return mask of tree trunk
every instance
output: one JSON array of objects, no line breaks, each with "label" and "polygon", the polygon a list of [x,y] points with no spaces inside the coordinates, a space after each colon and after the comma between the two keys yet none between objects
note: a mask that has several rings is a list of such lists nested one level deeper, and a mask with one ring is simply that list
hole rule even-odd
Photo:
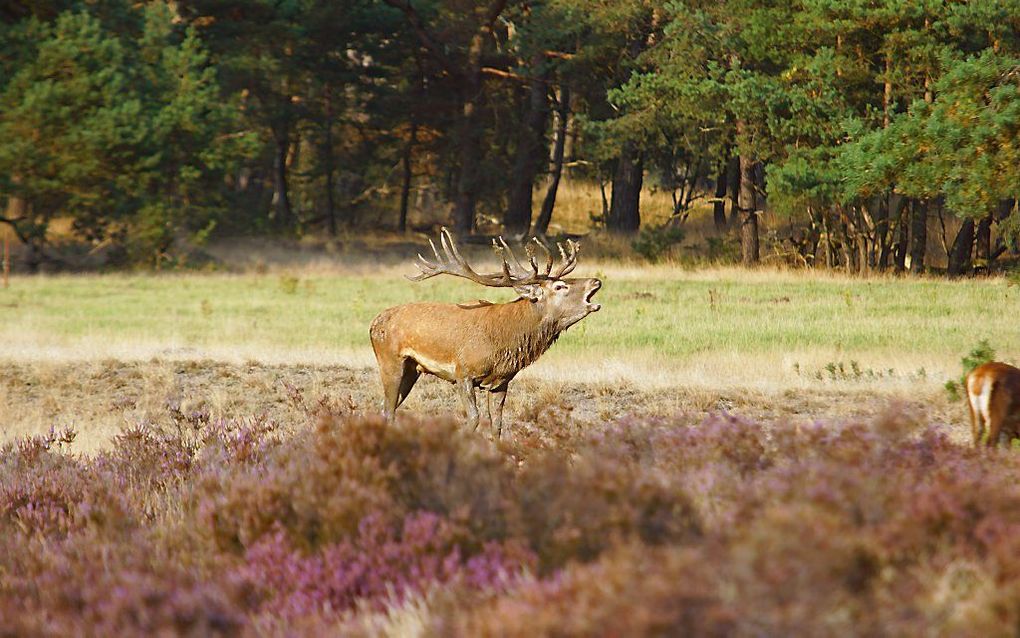
[{"label": "tree trunk", "polygon": [[[996,217],[997,221],[1002,222],[1006,220],[1012,215],[1017,214],[1018,210],[1018,200],[1014,198],[1010,198],[1000,202],[999,210]],[[1020,244],[1017,235],[1013,234],[1009,237],[1003,237],[1003,247],[1009,251],[1010,255],[1016,255],[1020,254]]]},{"label": "tree trunk", "polygon": [[963,223],[951,247],[948,262],[948,274],[951,276],[960,276],[970,271],[975,233],[975,225],[973,219],[967,218]]},{"label": "tree trunk", "polygon": [[567,135],[567,128],[570,106],[570,93],[569,86],[565,84],[560,89],[559,106],[557,110],[557,124],[552,161],[553,162],[551,180],[544,198],[538,218],[535,225],[534,234],[543,236],[547,234],[556,200],[557,192],[562,173]]},{"label": "tree trunk", "polygon": [[482,68],[482,56],[485,39],[483,32],[478,32],[472,37],[468,53],[468,63],[463,96],[459,140],[459,174],[453,214],[453,225],[456,233],[466,235],[473,231],[478,189],[478,167],[481,157],[481,135],[478,111],[481,104],[483,83]]},{"label": "tree trunk", "polygon": [[631,143],[625,143],[616,165],[613,178],[611,202],[607,222],[607,228],[612,232],[630,234],[636,233],[640,225],[640,194],[643,182],[643,165],[640,153],[636,151]]},{"label": "tree trunk", "polygon": [[730,201],[729,227],[735,227],[739,226],[741,219],[738,201],[740,189],[740,159],[738,155],[733,155],[728,159],[727,170],[727,189]]},{"label": "tree trunk", "polygon": [[911,261],[910,268],[911,273],[919,274],[924,272],[927,241],[927,220],[929,204],[926,199],[925,201],[915,201],[912,210],[910,229],[911,234],[910,251],[910,257]]},{"label": "tree trunk", "polygon": [[740,171],[740,187],[738,197],[738,207],[740,215],[740,231],[742,264],[751,265],[758,263],[760,259],[757,204],[755,193],[755,175],[757,162],[746,154],[742,154],[739,161]]},{"label": "tree trunk", "polygon": [[543,141],[548,118],[548,98],[547,73],[538,73],[543,61],[543,56],[539,55],[532,60],[532,68],[535,75],[530,86],[527,111],[519,137],[511,179],[508,207],[504,220],[504,228],[511,233],[526,233],[531,225],[534,184],[539,164],[546,156],[546,151]]},{"label": "tree trunk", "polygon": [[909,202],[904,202],[900,208],[897,223],[897,239],[894,251],[894,263],[896,272],[903,272],[906,267],[906,258],[908,251],[909,228],[908,219],[908,211],[912,204]]},{"label": "tree trunk", "polygon": [[978,225],[976,235],[976,261],[982,266],[987,269],[990,265],[989,263],[991,254],[991,235],[992,215],[990,214],[980,219]]},{"label": "tree trunk", "polygon": [[410,123],[410,128],[408,140],[405,146],[402,158],[402,178],[398,227],[400,233],[406,232],[407,224],[410,191],[413,175],[413,150],[417,140],[417,130],[418,126],[417,119],[412,112]]},{"label": "tree trunk", "polygon": [[274,192],[272,200],[275,221],[280,224],[289,224],[292,217],[291,205],[289,200],[287,180],[287,158],[290,146],[289,135],[285,132],[275,136],[274,172]]},{"label": "tree trunk", "polygon": [[469,234],[473,230],[478,187],[477,166],[480,159],[480,141],[477,129],[478,125],[476,118],[472,113],[476,106],[473,101],[465,104],[462,131],[460,139],[459,163],[453,214],[453,224],[455,232],[459,234]]},{"label": "tree trunk", "polygon": [[[22,252],[21,261],[27,272],[33,274],[38,271],[44,257],[42,245],[45,241],[46,235],[45,227],[40,228],[32,223],[31,218],[30,203],[20,196],[12,195],[8,199],[6,210],[3,214],[2,221],[8,225],[10,229],[22,244]],[[19,220],[28,219],[29,230],[24,230],[19,224]],[[13,181],[19,184],[19,179],[14,176]]]},{"label": "tree trunk", "polygon": [[715,190],[715,197],[716,201],[713,202],[713,215],[715,228],[720,233],[727,231],[727,222],[725,209],[728,177],[728,172],[729,158],[725,158],[719,165],[716,179]]},{"label": "tree trunk", "polygon": [[875,233],[875,260],[873,265],[879,270],[885,270],[888,266],[889,247],[887,242],[888,240],[890,221],[890,206],[891,202],[888,193],[878,197],[876,202],[874,219]]},{"label": "tree trunk", "polygon": [[326,191],[326,216],[328,224],[328,231],[331,237],[335,237],[337,233],[337,227],[335,215],[334,184],[334,176],[335,172],[332,130],[332,98],[330,89],[327,85],[325,93],[325,113],[323,149],[325,153]]}]

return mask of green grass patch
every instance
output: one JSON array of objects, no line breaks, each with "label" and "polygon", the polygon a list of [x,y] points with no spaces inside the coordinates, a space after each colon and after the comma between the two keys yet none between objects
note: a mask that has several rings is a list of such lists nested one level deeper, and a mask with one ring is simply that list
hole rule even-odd
[{"label": "green grass patch", "polygon": [[[598,298],[604,307],[564,335],[554,350],[556,358],[595,354],[600,358],[664,357],[690,360],[704,353],[746,354],[821,351],[845,354],[848,361],[855,353],[920,353],[957,359],[980,339],[988,339],[1005,358],[1020,351],[1020,329],[1015,318],[1020,291],[998,282],[877,279],[861,281],[783,274],[770,278],[722,272],[716,277],[669,268],[604,274],[605,286]],[[385,307],[418,300],[461,301],[485,297],[497,302],[511,298],[503,291],[485,290],[471,284],[437,280],[412,285],[393,272],[372,276],[248,274],[53,276],[15,279],[10,290],[0,291],[5,342],[33,341],[71,347],[79,343],[155,342],[189,346],[231,346],[334,350],[368,349],[368,322]]]}]

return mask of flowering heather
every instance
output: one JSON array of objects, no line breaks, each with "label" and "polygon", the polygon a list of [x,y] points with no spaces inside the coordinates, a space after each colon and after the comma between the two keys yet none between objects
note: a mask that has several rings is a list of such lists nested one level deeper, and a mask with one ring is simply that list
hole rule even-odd
[{"label": "flowering heather", "polygon": [[1009,450],[978,450],[953,444],[939,426],[921,423],[900,409],[874,421],[801,425],[756,422],[720,414],[692,426],[683,419],[623,419],[583,432],[566,422],[553,445],[537,446],[527,439],[497,444],[448,420],[404,420],[396,425],[354,416],[343,406],[318,405],[305,423],[280,425],[263,417],[223,421],[178,409],[169,426],[140,425],[125,430],[108,449],[92,457],[70,455],[64,445],[74,433],[53,433],[0,447],[0,635],[339,635],[421,634],[474,636],[595,635],[1011,635],[1020,621],[1020,456]]},{"label": "flowering heather", "polygon": [[368,601],[376,605],[401,601],[407,593],[421,592],[427,586],[454,580],[473,588],[494,590],[533,565],[535,560],[528,550],[515,543],[488,543],[476,554],[467,557],[457,543],[458,533],[449,522],[432,513],[419,513],[408,516],[399,530],[388,527],[381,516],[369,515],[363,519],[356,535],[350,540],[320,548],[315,554],[305,555],[291,546],[285,533],[279,532],[264,537],[246,552],[242,574],[272,591],[272,596],[262,610],[288,617],[346,611],[360,601]]}]

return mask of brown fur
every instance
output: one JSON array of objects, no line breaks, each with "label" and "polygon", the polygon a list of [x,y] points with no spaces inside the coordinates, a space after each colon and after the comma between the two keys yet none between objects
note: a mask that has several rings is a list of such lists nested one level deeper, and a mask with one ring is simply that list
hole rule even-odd
[{"label": "brown fur", "polygon": [[476,427],[478,418],[474,392],[477,388],[489,392],[490,416],[498,436],[501,429],[502,406],[509,383],[520,371],[538,359],[555,341],[561,332],[600,307],[589,300],[602,283],[596,279],[556,279],[528,285],[527,295],[508,303],[496,304],[485,302],[464,304],[412,303],[384,310],[371,324],[370,335],[379,366],[385,393],[384,408],[387,418],[392,418],[397,407],[405,399],[421,373],[429,373],[457,385],[469,422]]},{"label": "brown fur", "polygon": [[1000,362],[991,362],[977,367],[966,378],[967,401],[971,419],[973,442],[975,446],[980,446],[983,438],[987,447],[995,447],[1003,440],[1008,443],[1009,439],[1020,436],[1020,369]]}]

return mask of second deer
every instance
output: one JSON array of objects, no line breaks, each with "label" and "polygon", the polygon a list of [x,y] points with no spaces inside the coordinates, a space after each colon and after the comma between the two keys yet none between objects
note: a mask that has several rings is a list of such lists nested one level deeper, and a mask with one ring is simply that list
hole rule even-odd
[{"label": "second deer", "polygon": [[972,427],[973,445],[980,446],[983,440],[988,447],[995,447],[1001,442],[1009,443],[1009,439],[1020,436],[1020,374],[1020,369],[1001,362],[991,362],[979,366],[967,375],[965,384]]}]

